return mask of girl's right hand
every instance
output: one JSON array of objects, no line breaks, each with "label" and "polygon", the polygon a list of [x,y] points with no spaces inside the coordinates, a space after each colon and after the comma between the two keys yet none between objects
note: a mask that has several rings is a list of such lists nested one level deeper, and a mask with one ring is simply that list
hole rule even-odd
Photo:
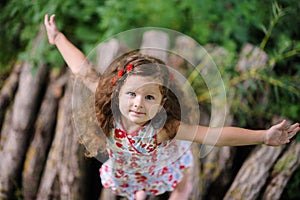
[{"label": "girl's right hand", "polygon": [[299,124],[300,123],[296,123],[292,125],[288,126],[286,126],[286,120],[283,120],[282,122],[278,124],[273,126],[269,129],[267,131],[264,139],[264,143],[267,145],[272,146],[276,146],[285,144],[290,142],[290,139],[295,136],[300,129]]},{"label": "girl's right hand", "polygon": [[48,15],[47,13],[44,17],[44,22],[46,29],[49,43],[53,45],[55,45],[55,41],[60,32],[59,31],[55,22],[55,14],[53,14],[50,16],[50,20],[49,21]]}]

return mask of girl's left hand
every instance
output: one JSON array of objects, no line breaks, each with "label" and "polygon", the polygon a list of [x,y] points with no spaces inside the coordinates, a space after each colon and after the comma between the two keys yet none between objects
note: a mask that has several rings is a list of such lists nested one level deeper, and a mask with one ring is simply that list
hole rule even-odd
[{"label": "girl's left hand", "polygon": [[297,123],[294,124],[289,126],[286,126],[286,120],[283,120],[282,122],[278,124],[273,126],[269,129],[267,131],[264,140],[264,144],[271,146],[278,146],[284,144],[289,143],[291,138],[300,130],[299,124]]},{"label": "girl's left hand", "polygon": [[48,36],[48,40],[50,44],[55,45],[55,41],[58,34],[60,33],[57,27],[55,20],[55,16],[54,14],[50,16],[50,20],[47,13],[46,15],[45,13],[44,20],[44,24],[46,28],[46,31]]}]

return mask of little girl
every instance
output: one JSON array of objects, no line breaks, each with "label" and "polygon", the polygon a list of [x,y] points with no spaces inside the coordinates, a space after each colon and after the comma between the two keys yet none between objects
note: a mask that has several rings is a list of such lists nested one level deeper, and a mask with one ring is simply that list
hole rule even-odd
[{"label": "little girl", "polygon": [[[95,106],[97,119],[107,138],[106,141],[109,160],[104,163],[100,170],[101,181],[105,188],[111,188],[116,195],[124,196],[130,199],[144,200],[148,194],[158,195],[168,191],[172,191],[170,199],[187,199],[192,188],[187,174],[188,170],[192,165],[193,159],[190,149],[186,145],[185,141],[221,146],[232,146],[262,144],[274,146],[285,144],[300,130],[298,122],[287,127],[285,120],[267,130],[252,130],[234,127],[210,128],[189,123],[186,112],[181,114],[181,110],[190,110],[188,105],[181,105],[177,99],[184,96],[182,89],[177,84],[169,70],[162,61],[150,56],[146,56],[135,52],[128,53],[115,60],[100,77],[96,76],[82,52],[73,45],[67,39],[57,28],[53,15],[49,18],[45,15],[45,24],[49,42],[57,47],[66,62],[75,76],[81,76],[82,66],[87,68],[85,84],[95,93]],[[216,142],[207,135],[209,129],[209,134],[221,133]],[[177,159],[171,159],[170,154],[177,155]]]}]

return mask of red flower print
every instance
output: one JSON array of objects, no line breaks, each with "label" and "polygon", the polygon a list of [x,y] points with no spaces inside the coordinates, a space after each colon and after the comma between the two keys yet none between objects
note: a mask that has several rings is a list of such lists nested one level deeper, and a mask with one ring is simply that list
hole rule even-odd
[{"label": "red flower print", "polygon": [[135,152],[134,148],[130,147],[129,146],[129,150],[128,148],[129,152]]},{"label": "red flower print", "polygon": [[155,195],[158,193],[158,190],[154,189],[152,189],[149,191]]},{"label": "red flower print", "polygon": [[115,177],[119,179],[120,178],[123,176],[116,174],[115,173]]},{"label": "red flower print", "polygon": [[149,168],[149,172],[153,172],[153,170],[154,170],[156,166],[154,165],[153,165]]},{"label": "red flower print", "polygon": [[104,185],[104,188],[108,188],[109,186],[109,184],[108,183],[104,183],[103,187]]},{"label": "red flower print", "polygon": [[180,165],[180,169],[184,169],[186,167],[184,165]]},{"label": "red flower print", "polygon": [[123,131],[119,129],[115,129],[115,134],[116,138],[125,138],[126,137],[126,133]]},{"label": "red flower print", "polygon": [[154,153],[151,159],[152,162],[156,162],[157,160],[157,155],[158,154]]},{"label": "red flower print", "polygon": [[118,158],[120,159],[116,159],[116,162],[120,164],[123,164],[124,163],[124,159],[122,158]]},{"label": "red flower print", "polygon": [[165,166],[162,170],[161,174],[163,175],[164,174],[168,171],[168,168],[166,167]]},{"label": "red flower print", "polygon": [[139,165],[135,162],[133,162],[129,165],[134,168],[134,167],[138,167]]},{"label": "red flower print", "polygon": [[129,142],[132,144],[136,143],[134,142],[136,141],[130,138],[128,138]]},{"label": "red flower print", "polygon": [[173,177],[172,173],[169,177],[169,181],[172,181]]},{"label": "red flower print", "polygon": [[147,177],[146,177],[142,175],[143,176],[140,176],[136,177],[136,179],[138,183],[145,182],[147,179]]},{"label": "red flower print", "polygon": [[107,172],[108,172],[108,166],[105,165],[104,167],[104,171]]},{"label": "red flower print", "polygon": [[120,169],[118,169],[117,172],[121,175],[125,174],[124,173],[124,171]]},{"label": "red flower print", "polygon": [[117,142],[116,141],[116,146],[120,148],[123,146],[121,143]]},{"label": "red flower print", "polygon": [[131,157],[130,161],[138,161],[139,159],[140,158],[134,156],[132,157]]},{"label": "red flower print", "polygon": [[126,188],[130,186],[129,185],[128,183],[122,183],[124,184],[120,185],[120,187]]},{"label": "red flower print", "polygon": [[148,145],[146,149],[151,152],[152,151],[154,150],[154,145],[150,144],[151,145]]},{"label": "red flower print", "polygon": [[118,72],[117,76],[120,77],[122,77],[125,72],[124,69],[120,69]]},{"label": "red flower print", "polygon": [[177,186],[178,182],[179,181],[175,180],[172,185],[172,188],[175,188]]}]

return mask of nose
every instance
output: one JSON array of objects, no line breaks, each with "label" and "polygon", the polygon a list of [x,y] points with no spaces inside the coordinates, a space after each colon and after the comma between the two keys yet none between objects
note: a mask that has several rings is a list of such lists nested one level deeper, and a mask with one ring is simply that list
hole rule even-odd
[{"label": "nose", "polygon": [[141,96],[136,96],[134,100],[134,107],[137,108],[143,108],[143,100]]}]

